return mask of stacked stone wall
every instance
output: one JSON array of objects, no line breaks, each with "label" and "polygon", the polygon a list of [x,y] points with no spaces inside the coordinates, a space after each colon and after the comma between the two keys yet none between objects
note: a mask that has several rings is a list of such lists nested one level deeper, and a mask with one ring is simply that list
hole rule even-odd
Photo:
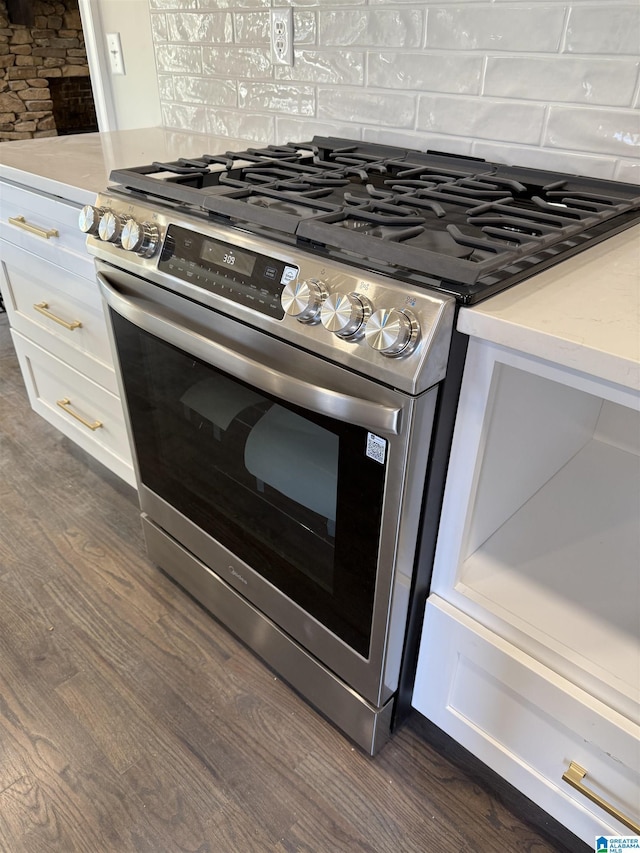
[{"label": "stacked stone wall", "polygon": [[89,77],[89,71],[79,10],[77,0],[61,0],[57,2],[33,1],[34,25],[30,27],[11,23],[5,0],[0,0],[0,141],[57,135],[50,89],[49,80],[56,77]]}]

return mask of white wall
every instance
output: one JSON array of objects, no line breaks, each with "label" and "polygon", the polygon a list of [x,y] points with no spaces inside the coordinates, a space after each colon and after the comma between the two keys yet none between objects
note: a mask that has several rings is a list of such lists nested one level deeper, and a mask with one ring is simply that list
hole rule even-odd
[{"label": "white wall", "polygon": [[[322,132],[424,148],[429,146],[491,159],[633,181],[640,171],[639,60],[640,4],[635,0],[446,0],[435,3],[395,0],[149,0],[164,126],[247,137],[260,141],[301,140]],[[269,8],[287,5],[295,7],[295,66],[273,67],[269,59]]]},{"label": "white wall", "polygon": [[[98,88],[104,91],[105,103],[103,116],[96,102],[101,130],[119,130],[162,125],[162,121],[148,0],[84,0],[80,4],[91,71],[92,81],[97,81]],[[103,35],[111,32],[120,33],[125,72],[123,76],[111,74]],[[100,92],[95,92],[97,103],[100,99]],[[91,44],[92,27],[95,38]]]}]

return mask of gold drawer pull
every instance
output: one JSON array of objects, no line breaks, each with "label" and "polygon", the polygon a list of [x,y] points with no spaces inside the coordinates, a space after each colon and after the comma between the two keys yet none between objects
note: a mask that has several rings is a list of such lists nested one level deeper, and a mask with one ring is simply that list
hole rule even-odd
[{"label": "gold drawer pull", "polygon": [[70,322],[66,321],[50,312],[48,303],[43,301],[43,302],[33,304],[34,309],[48,318],[63,326],[72,332],[74,329],[82,327],[82,323],[77,320]]},{"label": "gold drawer pull", "polygon": [[606,812],[635,833],[640,834],[640,825],[625,815],[594,792],[585,786],[582,781],[587,774],[586,770],[574,762],[571,762],[567,771],[563,774],[562,779],[590,800],[602,808]]},{"label": "gold drawer pull", "polygon": [[70,408],[71,402],[68,398],[64,398],[57,401],[57,405],[92,431],[94,431],[103,426],[103,423],[97,420],[93,422],[90,422],[74,411]]},{"label": "gold drawer pull", "polygon": [[9,217],[9,223],[39,237],[46,239],[53,237],[59,237],[59,232],[54,228],[46,229],[33,225],[27,222],[24,216],[19,215],[15,217]]}]

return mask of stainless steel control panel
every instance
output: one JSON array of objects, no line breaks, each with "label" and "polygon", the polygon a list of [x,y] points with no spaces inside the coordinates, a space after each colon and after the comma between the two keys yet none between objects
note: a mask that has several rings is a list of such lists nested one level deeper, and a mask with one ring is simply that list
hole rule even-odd
[{"label": "stainless steel control panel", "polygon": [[128,197],[106,193],[81,211],[79,225],[88,236],[87,247],[93,255],[211,308],[215,308],[325,357],[410,393],[418,393],[444,378],[455,305],[453,298],[306,252],[301,248],[183,212],[130,201]]}]

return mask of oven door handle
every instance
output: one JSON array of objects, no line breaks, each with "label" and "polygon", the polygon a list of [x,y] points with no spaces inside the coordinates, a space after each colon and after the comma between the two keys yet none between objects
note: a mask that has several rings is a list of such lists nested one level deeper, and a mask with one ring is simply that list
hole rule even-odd
[{"label": "oven door handle", "polygon": [[237,378],[302,408],[362,426],[372,431],[398,435],[400,427],[400,409],[321,387],[273,369],[241,353],[190,330],[174,320],[170,320],[150,309],[148,305],[134,296],[121,294],[104,275],[98,272],[97,280],[107,304],[119,314],[140,328],[190,354],[209,362]]}]

